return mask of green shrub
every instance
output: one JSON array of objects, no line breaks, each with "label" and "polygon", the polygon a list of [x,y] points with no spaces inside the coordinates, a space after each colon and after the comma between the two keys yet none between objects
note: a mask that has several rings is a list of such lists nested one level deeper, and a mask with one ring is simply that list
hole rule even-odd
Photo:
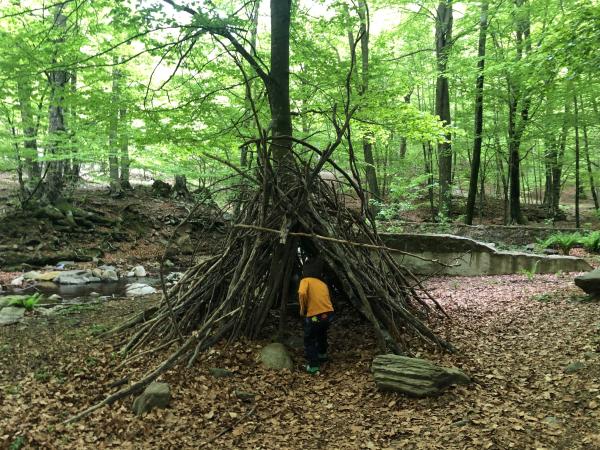
[{"label": "green shrub", "polygon": [[573,233],[557,233],[550,236],[546,239],[540,242],[540,245],[544,248],[556,248],[560,249],[563,254],[568,255],[570,250],[574,247],[578,245],[583,245],[584,240],[584,236],[577,232]]},{"label": "green shrub", "polygon": [[11,306],[24,307],[27,311],[31,311],[36,308],[42,297],[43,296],[39,293],[34,294],[34,295],[27,297],[16,298],[9,301],[8,305]]},{"label": "green shrub", "polygon": [[596,252],[596,253],[600,252],[600,231],[595,231],[584,237],[583,241],[583,245],[585,249],[591,252]]}]

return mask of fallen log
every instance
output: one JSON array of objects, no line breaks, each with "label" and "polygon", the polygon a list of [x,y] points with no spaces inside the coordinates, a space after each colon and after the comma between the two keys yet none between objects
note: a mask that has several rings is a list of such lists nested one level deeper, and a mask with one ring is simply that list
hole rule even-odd
[{"label": "fallen log", "polygon": [[453,384],[467,385],[471,382],[470,378],[457,368],[447,368],[438,366],[427,360],[391,354],[375,356],[372,366],[372,370],[377,386],[380,390],[399,392],[414,397],[436,396],[442,393],[444,389]]}]

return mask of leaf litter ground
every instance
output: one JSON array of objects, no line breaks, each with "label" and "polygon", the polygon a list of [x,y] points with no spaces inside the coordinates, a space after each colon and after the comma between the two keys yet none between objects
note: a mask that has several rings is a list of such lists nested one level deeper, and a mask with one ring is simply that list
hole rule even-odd
[{"label": "leaf litter ground", "polygon": [[[241,342],[225,349],[221,345],[206,353],[194,368],[169,371],[162,379],[172,385],[172,407],[137,418],[130,411],[132,398],[118,402],[73,425],[65,426],[60,422],[114,391],[117,384],[132,381],[159,360],[161,355],[139,359],[128,368],[120,368],[115,343],[100,339],[98,334],[130,314],[159,301],[155,298],[112,300],[101,306],[81,307],[57,317],[28,316],[23,324],[0,328],[0,448],[19,442],[30,448],[176,448],[307,449],[589,449],[600,448],[598,421],[600,413],[600,334],[599,303],[587,301],[573,285],[571,276],[537,275],[532,279],[518,275],[469,278],[435,278],[426,285],[447,310],[452,320],[437,325],[439,331],[458,347],[459,354],[433,354],[424,349],[418,354],[443,364],[457,366],[475,378],[473,386],[453,388],[440,398],[414,399],[376,391],[369,369],[376,347],[370,326],[347,311],[340,311],[330,336],[332,360],[320,376],[302,374],[301,321],[289,325],[298,334],[290,340],[297,370],[274,373],[261,368],[255,359],[263,342]],[[235,373],[231,378],[213,378],[207,370],[211,367],[227,368]],[[570,375],[564,372],[565,367],[579,360],[585,367]],[[239,400],[236,391],[255,393],[254,401]]]}]

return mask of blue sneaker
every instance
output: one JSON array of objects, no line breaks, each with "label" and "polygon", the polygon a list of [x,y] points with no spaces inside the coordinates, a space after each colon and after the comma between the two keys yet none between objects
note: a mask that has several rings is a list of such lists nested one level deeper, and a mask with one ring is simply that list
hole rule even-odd
[{"label": "blue sneaker", "polygon": [[319,374],[320,371],[320,367],[318,366],[313,366],[307,365],[306,368],[306,372],[312,375]]}]

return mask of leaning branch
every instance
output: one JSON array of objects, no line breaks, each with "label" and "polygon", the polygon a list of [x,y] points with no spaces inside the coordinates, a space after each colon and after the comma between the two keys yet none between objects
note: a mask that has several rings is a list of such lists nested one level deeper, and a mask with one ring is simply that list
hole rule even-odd
[{"label": "leaning branch", "polygon": [[[447,264],[442,262],[437,259],[428,259],[415,254],[390,247],[372,244],[362,243],[339,239],[310,233],[298,232],[290,232],[285,235],[292,236],[305,237],[344,244],[353,246],[378,250],[384,250],[416,258],[421,260],[438,264],[447,267],[454,267],[459,264]],[[281,230],[246,224],[234,224],[233,227],[239,228],[252,229],[259,231],[277,234],[282,234]]]}]

